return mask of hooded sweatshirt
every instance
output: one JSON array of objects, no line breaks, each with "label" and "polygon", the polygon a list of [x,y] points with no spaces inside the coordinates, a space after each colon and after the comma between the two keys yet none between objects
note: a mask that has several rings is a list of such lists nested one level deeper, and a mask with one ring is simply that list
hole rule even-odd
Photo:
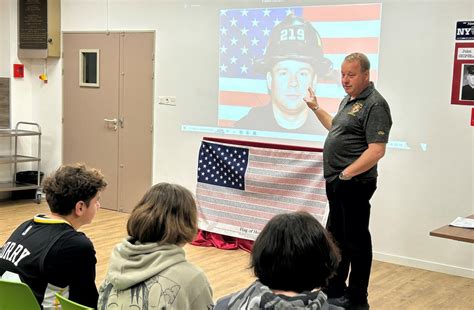
[{"label": "hooded sweatshirt", "polygon": [[215,306],[214,310],[235,310],[244,309],[248,310],[267,309],[277,310],[296,309],[329,310],[344,309],[328,304],[326,295],[322,291],[304,292],[295,296],[288,296],[274,293],[269,287],[264,285],[257,280],[251,286],[233,294],[224,297],[218,300]]},{"label": "hooded sweatshirt", "polygon": [[213,304],[211,287],[203,271],[186,260],[184,249],[176,245],[159,245],[155,243],[142,244],[129,237],[116,246],[112,252],[106,277],[99,289],[99,296],[98,309],[129,309],[132,305],[142,310],[153,309],[212,309]]}]

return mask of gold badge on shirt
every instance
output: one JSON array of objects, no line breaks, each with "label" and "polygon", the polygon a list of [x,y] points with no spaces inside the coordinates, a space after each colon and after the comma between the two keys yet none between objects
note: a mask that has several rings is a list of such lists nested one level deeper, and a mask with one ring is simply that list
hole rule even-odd
[{"label": "gold badge on shirt", "polygon": [[352,116],[356,116],[357,113],[362,109],[363,105],[361,102],[358,102],[354,103],[350,112],[347,113]]}]

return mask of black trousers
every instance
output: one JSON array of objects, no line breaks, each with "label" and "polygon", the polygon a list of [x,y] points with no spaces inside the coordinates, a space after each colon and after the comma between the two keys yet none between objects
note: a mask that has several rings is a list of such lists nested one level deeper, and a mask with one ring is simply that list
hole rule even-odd
[{"label": "black trousers", "polygon": [[[376,189],[377,179],[366,181],[353,180],[344,181],[337,178],[334,181],[326,182],[326,191],[329,202],[330,211],[327,225],[327,229],[332,235],[340,249],[342,258],[338,268],[336,276],[329,280],[329,285],[325,290],[329,298],[334,298],[339,297],[345,294],[354,302],[363,302],[367,300],[367,291],[369,282],[372,260],[372,246],[371,237],[369,229],[370,209],[370,200]],[[349,274],[349,283],[346,287],[346,280]]]}]

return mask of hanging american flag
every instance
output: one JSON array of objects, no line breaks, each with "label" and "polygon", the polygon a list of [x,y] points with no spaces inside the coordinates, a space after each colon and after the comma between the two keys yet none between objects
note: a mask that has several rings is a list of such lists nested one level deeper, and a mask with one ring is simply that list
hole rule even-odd
[{"label": "hanging american flag", "polygon": [[199,228],[203,230],[235,237],[254,240],[267,222],[276,214],[301,210],[308,211],[324,224],[326,220],[328,211],[322,167],[322,153],[320,149],[303,148],[252,142],[218,139],[206,139],[202,142],[199,152],[197,179],[197,194],[199,217]]},{"label": "hanging american flag", "polygon": [[339,72],[342,61],[347,54],[354,52],[361,52],[366,54],[371,62],[371,80],[376,81],[378,69],[378,61],[381,15],[381,4],[363,4],[269,8],[220,10],[219,45],[219,98],[218,125],[222,127],[232,127],[234,123],[246,115],[251,108],[267,104],[270,100],[267,89],[265,73],[259,73],[254,70],[255,60],[263,58],[272,29],[291,14],[302,17],[311,23],[321,36],[324,56],[332,61],[335,70],[332,78],[318,78],[316,88],[319,104],[329,112],[336,112],[341,100],[345,95],[343,88],[339,85]]}]

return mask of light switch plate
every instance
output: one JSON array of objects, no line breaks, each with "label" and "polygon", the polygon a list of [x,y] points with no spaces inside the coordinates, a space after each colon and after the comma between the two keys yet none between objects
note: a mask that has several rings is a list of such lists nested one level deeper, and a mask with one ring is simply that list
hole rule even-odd
[{"label": "light switch plate", "polygon": [[168,105],[176,106],[176,97],[174,96],[159,96],[159,104]]}]

